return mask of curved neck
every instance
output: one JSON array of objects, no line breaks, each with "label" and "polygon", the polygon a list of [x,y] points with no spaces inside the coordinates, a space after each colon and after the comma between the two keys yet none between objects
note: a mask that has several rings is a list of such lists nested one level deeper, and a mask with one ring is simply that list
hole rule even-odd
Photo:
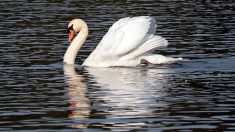
[{"label": "curved neck", "polygon": [[63,61],[67,64],[74,64],[76,56],[79,50],[85,41],[88,35],[88,28],[86,23],[84,23],[81,27],[81,29],[77,36],[74,39],[71,43],[66,52],[64,55],[64,59]]}]

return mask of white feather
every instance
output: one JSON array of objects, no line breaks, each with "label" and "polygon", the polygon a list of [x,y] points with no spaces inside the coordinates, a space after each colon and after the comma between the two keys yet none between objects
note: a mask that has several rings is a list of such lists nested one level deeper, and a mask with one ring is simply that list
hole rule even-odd
[{"label": "white feather", "polygon": [[137,57],[149,52],[150,52],[157,49],[158,48],[163,47],[167,47],[168,43],[166,39],[160,36],[154,35],[150,35],[146,37],[145,42],[142,42],[144,43],[135,50],[135,51],[130,54],[130,57]]}]

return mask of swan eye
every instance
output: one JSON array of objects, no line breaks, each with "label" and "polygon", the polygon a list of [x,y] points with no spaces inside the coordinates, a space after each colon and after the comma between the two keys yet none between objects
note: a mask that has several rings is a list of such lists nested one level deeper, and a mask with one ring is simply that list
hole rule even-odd
[{"label": "swan eye", "polygon": [[72,30],[74,31],[73,26],[72,24],[69,28],[68,26],[67,33],[69,33],[71,29]]}]

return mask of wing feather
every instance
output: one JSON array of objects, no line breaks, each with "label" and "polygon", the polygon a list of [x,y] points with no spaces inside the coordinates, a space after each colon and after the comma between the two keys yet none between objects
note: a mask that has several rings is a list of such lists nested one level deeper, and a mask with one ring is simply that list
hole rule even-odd
[{"label": "wing feather", "polygon": [[143,16],[141,17],[135,17],[131,18],[129,17],[120,19],[115,23],[113,25],[102,39],[97,48],[100,48],[101,50],[108,51],[108,55],[106,51],[106,55],[117,56],[123,56],[128,54],[132,52],[142,45],[142,44],[145,40],[146,36],[148,36],[148,34],[153,34],[155,33],[156,25],[155,19],[152,18],[148,16]]},{"label": "wing feather", "polygon": [[168,45],[168,41],[164,38],[160,36],[154,35],[149,35],[149,37],[147,37],[147,39],[140,47],[130,54],[130,57],[133,58],[137,57],[144,54],[152,51],[157,49],[158,48],[163,47],[167,47]]}]

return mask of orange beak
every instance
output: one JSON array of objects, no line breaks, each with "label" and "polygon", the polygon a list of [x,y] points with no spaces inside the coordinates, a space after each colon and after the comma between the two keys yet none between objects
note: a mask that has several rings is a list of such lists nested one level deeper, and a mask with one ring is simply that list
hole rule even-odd
[{"label": "orange beak", "polygon": [[69,30],[68,42],[69,41],[70,43],[73,38],[75,34],[75,31],[73,30]]}]

